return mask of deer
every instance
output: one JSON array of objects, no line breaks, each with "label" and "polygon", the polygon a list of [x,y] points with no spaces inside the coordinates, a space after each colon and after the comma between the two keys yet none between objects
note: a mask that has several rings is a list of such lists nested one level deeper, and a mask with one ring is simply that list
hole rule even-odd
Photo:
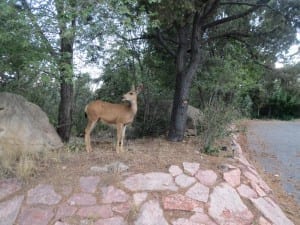
[{"label": "deer", "polygon": [[133,85],[129,92],[123,95],[122,102],[124,102],[119,104],[107,102],[101,100],[97,100],[93,101],[86,105],[85,110],[85,114],[88,121],[87,125],[85,129],[85,141],[86,151],[89,153],[93,151],[91,146],[90,135],[92,131],[95,127],[98,121],[100,121],[105,124],[115,125],[117,132],[117,136],[116,151],[119,155],[119,153],[124,152],[123,145],[123,141],[125,136],[126,126],[132,123],[134,119],[138,109],[137,102],[137,96],[141,91],[144,85],[139,85],[136,90]]}]

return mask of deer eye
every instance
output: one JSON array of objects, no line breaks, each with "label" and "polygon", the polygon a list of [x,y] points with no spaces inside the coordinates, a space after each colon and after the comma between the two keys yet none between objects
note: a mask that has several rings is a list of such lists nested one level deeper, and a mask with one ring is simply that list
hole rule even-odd
[{"label": "deer eye", "polygon": [[131,95],[133,95],[133,92],[128,93]]}]

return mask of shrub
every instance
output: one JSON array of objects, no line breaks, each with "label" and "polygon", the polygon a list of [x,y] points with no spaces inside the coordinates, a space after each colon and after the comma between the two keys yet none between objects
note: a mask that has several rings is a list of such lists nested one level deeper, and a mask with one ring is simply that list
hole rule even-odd
[{"label": "shrub", "polygon": [[236,120],[239,116],[239,112],[234,107],[230,105],[226,105],[224,102],[219,99],[215,99],[206,105],[203,110],[203,116],[201,119],[201,123],[198,124],[198,134],[203,142],[203,148],[205,153],[209,154],[218,153],[219,149],[215,145],[216,140],[229,134],[228,127],[232,122],[235,118]]}]

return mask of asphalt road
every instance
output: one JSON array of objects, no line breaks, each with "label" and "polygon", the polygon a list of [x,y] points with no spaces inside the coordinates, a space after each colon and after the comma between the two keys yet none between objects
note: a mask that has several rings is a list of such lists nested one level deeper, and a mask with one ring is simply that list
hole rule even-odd
[{"label": "asphalt road", "polygon": [[256,159],[265,170],[267,172],[275,176],[279,176],[283,187],[287,193],[293,195],[300,206],[300,120],[290,121],[278,121],[274,120],[270,121],[264,121],[254,120],[249,122],[249,125],[247,129],[247,138],[249,147],[256,153]]}]

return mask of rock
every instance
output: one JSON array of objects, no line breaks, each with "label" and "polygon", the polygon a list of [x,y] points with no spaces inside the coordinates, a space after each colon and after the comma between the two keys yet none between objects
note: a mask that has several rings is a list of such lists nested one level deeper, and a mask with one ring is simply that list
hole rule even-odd
[{"label": "rock", "polygon": [[[261,177],[258,176],[260,175],[255,175],[255,174],[249,171],[244,171],[243,173],[246,178],[248,178],[248,180],[252,183],[250,184],[254,184],[253,186],[257,186],[255,184],[256,184],[261,188],[262,188],[264,192],[268,194],[272,192],[271,188],[263,181]],[[256,187],[252,187],[255,188],[256,190]]]},{"label": "rock", "polygon": [[53,187],[54,186],[50,185],[39,184],[39,185],[32,189],[28,191],[27,198],[27,204],[31,205],[34,204],[38,204],[53,205],[59,203],[62,197],[54,191]]},{"label": "rock", "polygon": [[184,174],[182,174],[178,175],[175,179],[175,183],[182,188],[184,188],[188,187],[196,182],[196,179],[193,177],[188,176]]},{"label": "rock", "polygon": [[117,161],[118,162],[114,162],[110,164],[103,166],[105,167],[95,166],[91,167],[90,169],[95,172],[101,172],[114,173],[118,173],[125,172],[130,168],[127,165],[121,162]]},{"label": "rock", "polygon": [[25,208],[25,209],[21,211],[21,213],[18,218],[18,225],[48,225],[51,219],[53,218],[54,214],[52,209],[50,208]]},{"label": "rock", "polygon": [[123,217],[117,216],[115,217],[114,217],[106,219],[101,219],[97,221],[95,221],[97,222],[93,224],[96,225],[126,225],[128,224],[124,221]]},{"label": "rock", "polygon": [[212,221],[208,215],[203,212],[199,212],[195,213],[192,217],[191,215],[190,221],[195,222],[198,224],[213,225],[217,225],[216,223]]},{"label": "rock", "polygon": [[20,209],[22,203],[24,198],[24,196],[17,196],[10,200],[3,202],[0,203],[0,225],[11,225],[15,224],[15,221]]},{"label": "rock", "polygon": [[77,215],[81,216],[79,217],[90,218],[109,218],[113,216],[113,211],[112,213],[111,205],[96,205],[94,206],[90,206],[82,207],[78,210]]},{"label": "rock", "polygon": [[0,180],[0,201],[10,195],[20,190],[22,186],[21,182],[14,178],[7,178],[9,179],[4,179]]},{"label": "rock", "polygon": [[180,218],[175,221],[173,221],[172,225],[218,225],[212,221],[206,214],[202,212],[200,213],[196,212],[198,213],[196,213],[188,219],[184,218]]},{"label": "rock", "polygon": [[209,188],[205,186],[200,183],[197,183],[190,188],[189,188],[185,195],[189,197],[198,201],[205,202],[209,201],[208,200],[209,194]]},{"label": "rock", "polygon": [[172,222],[172,225],[199,225],[199,223],[194,222],[189,220],[189,219],[184,218],[180,218]]},{"label": "rock", "polygon": [[162,191],[166,190],[177,191],[178,189],[173,180],[173,178],[170,174],[166,173],[158,172],[151,172],[153,173],[140,174],[136,174],[129,177],[122,182],[124,186],[128,189],[132,191]]},{"label": "rock", "polygon": [[183,173],[182,169],[178,166],[174,165],[172,165],[171,167],[170,165],[169,172],[172,176],[177,176]]},{"label": "rock", "polygon": [[60,205],[57,210],[55,218],[57,219],[55,220],[60,220],[64,218],[73,216],[77,210],[77,207],[68,205],[65,203],[61,205]]},{"label": "rock", "polygon": [[255,199],[251,199],[252,202],[259,211],[268,219],[275,225],[294,225],[294,223],[289,220],[282,211],[277,204],[268,197],[262,197]]},{"label": "rock", "polygon": [[116,205],[112,207],[113,212],[115,212],[122,215],[122,216],[127,217],[131,209],[131,204],[128,202],[124,202],[126,203],[121,203]]},{"label": "rock", "polygon": [[129,197],[123,190],[119,189],[117,189],[113,186],[107,186],[109,187],[104,187],[100,190],[102,190],[102,202],[105,203],[119,203],[128,201]]},{"label": "rock", "polygon": [[192,176],[194,176],[199,169],[200,165],[199,163],[183,162],[183,164],[184,172]]},{"label": "rock", "polygon": [[87,177],[80,177],[80,186],[82,191],[84,192],[91,193],[95,193],[97,188],[97,186],[100,181],[100,177],[96,176],[91,176]]},{"label": "rock", "polygon": [[142,205],[140,212],[134,224],[137,225],[168,225],[168,223],[164,217],[163,214],[163,212],[159,205],[158,201],[150,200]]},{"label": "rock", "polygon": [[69,223],[58,221],[56,221],[54,225],[71,225]]},{"label": "rock", "polygon": [[240,169],[234,169],[230,170],[228,172],[224,172],[223,175],[224,180],[228,183],[233,187],[235,187],[239,185],[240,185],[240,177],[241,173]]},{"label": "rock", "polygon": [[207,186],[211,186],[214,185],[217,179],[217,174],[212,170],[199,170],[195,175],[195,176],[200,182],[201,183]]},{"label": "rock", "polygon": [[259,184],[253,181],[251,181],[250,184],[253,189],[257,192],[260,197],[262,197],[266,196],[266,194],[259,185]]},{"label": "rock", "polygon": [[195,211],[196,209],[201,207],[201,204],[198,202],[188,197],[181,194],[171,194],[173,195],[164,196],[162,201],[163,203],[163,208],[169,210],[176,210],[191,211]]},{"label": "rock", "polygon": [[199,109],[194,107],[190,105],[188,105],[187,114],[186,130],[185,135],[188,136],[196,136],[197,134],[197,127],[200,122],[203,121],[203,114]]},{"label": "rock", "polygon": [[137,193],[133,194],[133,197],[135,205],[138,206],[147,199],[148,195],[148,193],[146,192],[140,192],[142,193]]},{"label": "rock", "polygon": [[47,115],[36,105],[27,101],[26,99],[19,95],[5,92],[0,92],[0,154],[3,154],[3,151],[11,152],[18,151],[22,151],[39,152],[62,147],[63,144],[53,126],[49,122]]},{"label": "rock", "polygon": [[268,222],[265,218],[261,216],[261,218],[260,216],[258,223],[259,221],[259,225],[270,225],[272,224]]},{"label": "rock", "polygon": [[237,189],[237,190],[241,196],[247,198],[247,199],[256,198],[258,197],[256,192],[247,185],[243,184],[241,184]]},{"label": "rock", "polygon": [[56,221],[54,225],[71,225],[69,223],[58,221]]},{"label": "rock", "polygon": [[93,195],[86,193],[76,193],[78,194],[74,194],[69,198],[67,202],[72,206],[73,205],[92,205],[96,204],[96,199]]},{"label": "rock", "polygon": [[251,225],[254,217],[253,215],[242,201],[239,196],[235,189],[225,183],[223,183],[218,186],[216,186],[210,196],[210,199],[208,211],[209,215],[219,224],[233,225],[237,224],[242,225]]}]

